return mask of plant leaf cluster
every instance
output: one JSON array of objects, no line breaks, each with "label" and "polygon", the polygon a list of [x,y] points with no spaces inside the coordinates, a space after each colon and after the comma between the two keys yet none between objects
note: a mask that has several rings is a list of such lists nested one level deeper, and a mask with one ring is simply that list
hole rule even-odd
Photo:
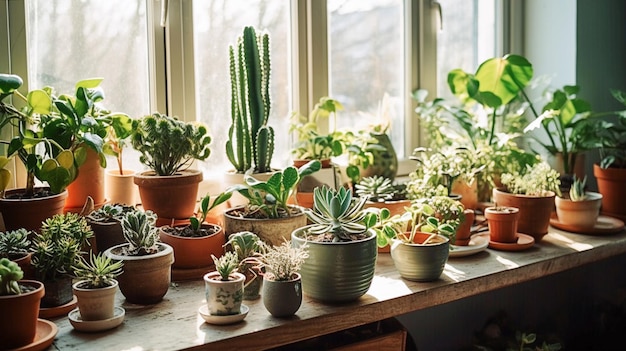
[{"label": "plant leaf cluster", "polygon": [[542,196],[551,191],[561,197],[560,184],[560,176],[558,172],[550,167],[546,162],[541,162],[532,166],[528,166],[524,172],[515,174],[509,173],[502,174],[501,181],[507,191],[516,194],[521,194],[533,196]]},{"label": "plant leaf cluster", "polygon": [[18,283],[23,277],[23,272],[18,264],[6,258],[0,258],[0,296],[13,295],[17,295],[21,294],[21,289]]},{"label": "plant leaf cluster", "polygon": [[95,255],[92,251],[89,256],[89,261],[81,256],[76,264],[73,268],[74,276],[84,280],[88,283],[86,287],[91,289],[107,287],[112,285],[115,278],[123,273],[123,262],[114,260],[102,254]]},{"label": "plant leaf cluster", "polygon": [[236,253],[232,251],[225,252],[225,254],[218,258],[214,254],[211,255],[214,262],[216,271],[218,272],[220,276],[222,281],[228,281],[231,274],[236,271],[239,265],[239,261]]},{"label": "plant leaf cluster", "polygon": [[159,241],[158,229],[156,226],[157,217],[155,213],[149,210],[144,211],[140,210],[136,210],[125,214],[121,222],[123,230],[123,234],[125,239],[129,245],[127,249],[127,255],[136,256],[146,255],[158,252],[157,242]]},{"label": "plant leaf cluster", "polygon": [[292,116],[292,122],[290,126],[290,132],[296,132],[297,136],[297,141],[292,150],[295,159],[312,160],[321,160],[342,155],[344,150],[343,138],[341,132],[335,131],[325,134],[321,134],[318,129],[318,120],[328,120],[331,115],[343,109],[343,105],[338,101],[328,97],[322,97],[311,112],[308,117],[295,113]]},{"label": "plant leaf cluster", "polygon": [[29,239],[29,236],[35,236],[34,232],[21,228],[19,229],[5,232],[0,234],[0,258],[13,258],[14,255],[26,254],[29,253],[31,242]]},{"label": "plant leaf cluster", "polygon": [[292,247],[290,243],[285,240],[281,245],[273,246],[267,244],[263,242],[260,243],[260,251],[253,256],[246,258],[243,262],[251,264],[255,264],[259,270],[264,270],[264,274],[267,279],[278,281],[288,281],[294,278],[294,275],[299,272],[306,259],[308,258],[308,246],[305,244],[299,247]]},{"label": "plant leaf cluster", "polygon": [[318,235],[328,233],[333,234],[333,242],[346,241],[352,241],[351,235],[364,233],[367,229],[367,225],[362,223],[365,217],[364,206],[367,200],[365,197],[353,199],[351,191],[342,187],[338,190],[325,186],[315,188],[314,193],[314,205],[313,209],[306,209],[305,212],[308,218],[313,224],[309,231],[310,234]]}]

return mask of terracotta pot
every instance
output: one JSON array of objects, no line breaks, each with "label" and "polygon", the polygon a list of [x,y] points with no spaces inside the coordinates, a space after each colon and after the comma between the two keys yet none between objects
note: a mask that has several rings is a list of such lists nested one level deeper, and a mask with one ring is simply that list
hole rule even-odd
[{"label": "terracotta pot", "polygon": [[473,224],[475,216],[475,213],[473,209],[464,209],[464,220],[457,229],[454,242],[454,245],[462,246],[466,246],[469,244],[471,233],[471,228]]},{"label": "terracotta pot", "polygon": [[626,169],[618,168],[611,168],[603,169],[598,164],[594,164],[593,172],[597,180],[598,190],[603,197],[601,210],[603,214],[624,220],[626,220],[626,208],[623,204],[624,199],[626,199]]},{"label": "terracotta pot", "polygon": [[433,234],[417,232],[414,238],[414,244],[405,243],[397,239],[392,239],[391,250],[391,256],[395,266],[402,278],[413,281],[431,281],[439,279],[443,271],[449,255],[449,239],[441,235],[437,235],[427,243],[423,244]]},{"label": "terracotta pot", "polygon": [[[294,159],[293,162],[294,167],[299,168],[311,161],[312,160],[300,159]],[[319,160],[321,164],[321,168],[330,168],[331,166],[331,160],[329,159],[321,159],[323,160]]]},{"label": "terracotta pot", "polygon": [[514,207],[489,207],[485,209],[485,217],[488,221],[490,240],[495,242],[506,243],[515,243],[518,239],[518,221],[520,213],[519,209]]},{"label": "terracotta pot", "polygon": [[69,275],[60,275],[57,279],[51,280],[44,280],[42,281],[45,287],[45,293],[41,301],[41,306],[47,308],[62,306],[73,300],[72,281],[72,277]]},{"label": "terracotta pot", "polygon": [[3,350],[18,348],[28,345],[34,341],[36,335],[40,302],[44,294],[44,287],[42,283],[34,280],[20,280],[18,284],[32,287],[34,290],[17,295],[12,295],[0,296],[0,309],[4,318],[0,318],[0,328],[2,336],[0,339],[0,349]]},{"label": "terracotta pot", "polygon": [[88,222],[94,233],[95,244],[91,249],[96,253],[103,252],[109,248],[118,245],[125,243],[126,241],[124,237],[121,222],[117,221],[109,222],[99,222],[91,220],[86,216]]},{"label": "terracotta pot", "polygon": [[538,242],[547,234],[551,215],[554,210],[554,204],[555,192],[550,192],[549,196],[532,196],[512,194],[500,189],[493,189],[493,195],[494,201],[498,206],[515,207],[519,209],[518,232],[530,235]]},{"label": "terracotta pot", "polygon": [[138,185],[142,206],[144,210],[151,210],[157,214],[158,218],[157,225],[161,225],[170,224],[172,220],[186,220],[194,214],[197,200],[199,183],[203,180],[203,176],[201,172],[197,170],[185,170],[171,176],[158,176],[152,171],[147,171],[134,175],[134,183]]},{"label": "terracotta pot", "polygon": [[106,197],[110,203],[117,204],[123,204],[131,206],[135,206],[137,203],[135,194],[138,192],[138,188],[134,183],[134,175],[137,173],[133,170],[123,170],[121,175],[118,169],[108,169],[105,174],[105,189]]},{"label": "terracotta pot", "polygon": [[171,234],[163,230],[167,227],[159,227],[159,234],[161,241],[171,246],[174,251],[174,262],[172,267],[184,269],[206,267],[213,265],[212,254],[218,257],[222,256],[224,252],[225,237],[223,228],[215,224],[204,223],[201,227],[207,229],[214,226],[217,230],[214,234],[202,237],[185,237]]},{"label": "terracotta pot", "polygon": [[477,208],[478,200],[478,191],[477,187],[478,181],[473,181],[470,185],[466,182],[456,178],[452,185],[451,192],[457,194],[461,196],[459,200],[464,206],[466,209],[470,209],[474,210]]},{"label": "terracotta pot", "polygon": [[571,201],[570,199],[559,197],[555,197],[556,212],[559,222],[566,225],[578,228],[581,230],[590,229],[594,228],[598,218],[603,197],[601,194],[593,192],[586,192],[588,199],[581,201]]},{"label": "terracotta pot", "polygon": [[12,258],[11,256],[10,258],[13,262],[17,263],[22,270],[24,275],[23,276],[25,280],[34,280],[35,278],[34,268],[31,263],[32,259],[32,253],[28,253],[26,254],[22,254],[18,257]]},{"label": "terracotta pot", "polygon": [[8,198],[13,195],[23,193],[24,189],[11,189],[5,192],[5,198],[0,198],[0,211],[2,213],[5,229],[8,231],[23,228],[39,232],[41,227],[41,223],[46,219],[52,217],[56,214],[62,214],[67,196],[67,190],[61,193],[46,197],[27,199],[16,199]]},{"label": "terracotta pot", "polygon": [[286,240],[288,241],[292,232],[296,229],[307,225],[307,218],[301,210],[300,213],[287,218],[269,219],[258,219],[242,218],[230,214],[241,207],[237,207],[227,210],[224,214],[224,228],[227,239],[230,234],[245,231],[249,231],[257,234],[260,238],[266,242],[276,246],[280,245]]},{"label": "terracotta pot", "polygon": [[73,284],[73,292],[77,299],[77,303],[80,313],[81,319],[85,321],[98,321],[112,318],[114,316],[115,302],[115,296],[118,286],[118,282],[113,279],[113,285],[101,288],[84,288],[86,281],[79,281]]},{"label": "terracotta pot", "polygon": [[[387,208],[390,212],[391,216],[397,215],[401,215],[406,212],[405,207],[409,207],[411,204],[411,200],[400,200],[396,201],[392,201],[378,202],[367,201],[364,207],[367,208]],[[382,247],[378,247],[378,253],[390,253],[390,245]]]},{"label": "terracotta pot", "polygon": [[174,261],[173,249],[169,245],[162,243],[158,243],[159,248],[159,252],[150,255],[138,256],[128,256],[123,254],[123,248],[129,244],[123,244],[112,247],[105,251],[104,255],[113,259],[123,261],[124,265],[123,272],[117,279],[119,283],[120,290],[128,302],[142,305],[153,304],[160,302],[168,291],[171,280],[171,266]]},{"label": "terracotta pot", "polygon": [[272,279],[268,279],[264,278],[263,289],[263,304],[270,314],[275,317],[286,317],[294,315],[300,307],[302,302],[302,286],[301,275],[296,272],[296,277],[287,281],[276,281]]},{"label": "terracotta pot", "polygon": [[245,278],[243,274],[235,272],[230,275],[228,281],[223,281],[217,271],[206,273],[203,277],[205,284],[205,294],[208,310],[211,315],[231,315],[240,313]]},{"label": "terracotta pot", "polygon": [[89,147],[84,147],[87,151],[87,157],[84,164],[79,167],[77,178],[67,187],[68,195],[65,205],[64,211],[78,213],[82,208],[86,201],[88,196],[92,198],[96,209],[105,203],[104,187],[105,183],[104,170],[100,165],[99,155],[94,150]]}]

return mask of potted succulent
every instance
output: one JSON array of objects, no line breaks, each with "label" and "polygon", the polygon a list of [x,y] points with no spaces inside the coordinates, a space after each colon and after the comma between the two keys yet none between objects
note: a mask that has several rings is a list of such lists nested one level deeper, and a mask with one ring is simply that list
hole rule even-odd
[{"label": "potted succulent", "polygon": [[79,280],[72,285],[74,294],[77,298],[78,309],[81,321],[99,321],[113,318],[115,313],[115,295],[119,284],[115,278],[122,273],[123,262],[114,260],[102,254],[95,255],[92,251],[88,260],[81,256],[77,263],[73,266],[73,275]]},{"label": "potted succulent", "polygon": [[123,231],[126,243],[114,246],[104,251],[104,255],[114,260],[123,262],[124,266],[123,273],[117,278],[120,290],[128,302],[146,305],[160,302],[168,291],[171,280],[171,268],[174,258],[172,246],[159,242],[158,229],[156,225],[156,214],[149,210],[136,210],[125,214],[122,220]]},{"label": "potted succulent", "polygon": [[0,328],[2,331],[2,338],[0,338],[0,349],[4,350],[21,348],[32,343],[36,336],[40,301],[44,293],[44,287],[41,282],[32,280],[21,280],[23,277],[23,273],[19,266],[15,263],[6,258],[0,258],[0,309],[5,317],[0,319]]},{"label": "potted succulent", "polygon": [[[7,74],[0,74],[0,130],[7,128],[18,130],[16,134],[11,140],[0,140],[0,143],[7,146],[6,155],[0,156],[0,211],[3,215],[5,229],[12,230],[22,228],[39,231],[42,221],[56,214],[62,213],[67,195],[66,188],[75,178],[76,170],[73,153],[65,149],[54,140],[46,137],[41,129],[34,129],[31,122],[39,120],[40,116],[52,112],[52,98],[48,91],[40,90],[31,90],[25,97],[17,90],[23,83],[19,76]],[[10,160],[16,156],[26,168],[25,188],[6,190],[11,178],[11,172],[5,168]],[[23,101],[26,106],[21,109],[6,101],[10,96],[15,101]],[[36,187],[35,179],[48,183],[46,187]]]},{"label": "potted succulent", "polygon": [[306,218],[301,207],[288,204],[288,200],[293,194],[300,180],[307,175],[314,173],[320,169],[320,161],[314,160],[297,169],[293,166],[289,166],[282,171],[275,172],[267,181],[261,181],[249,174],[244,175],[246,184],[240,184],[230,187],[227,192],[237,192],[249,201],[246,205],[232,207],[224,212],[224,226],[227,237],[232,234],[238,232],[250,231],[255,233],[263,240],[274,245],[278,245],[284,240],[289,238],[289,234],[295,229],[306,225]]},{"label": "potted succulent", "polygon": [[355,186],[355,191],[358,196],[367,198],[365,208],[371,207],[382,208],[388,208],[392,216],[398,214],[400,215],[405,212],[405,207],[410,206],[411,201],[408,197],[407,188],[406,184],[402,183],[393,184],[391,179],[380,176],[374,176],[370,177],[363,177]]},{"label": "potted succulent", "polygon": [[602,194],[595,192],[589,192],[585,190],[586,182],[586,176],[581,180],[574,176],[572,185],[570,189],[567,197],[563,197],[559,196],[555,197],[555,201],[557,217],[559,222],[564,225],[573,228],[577,228],[577,231],[583,231],[593,229],[596,224],[602,204]]},{"label": "potted succulent", "polygon": [[7,258],[17,263],[24,273],[25,279],[30,279],[34,278],[33,268],[31,262],[32,253],[30,251],[31,242],[28,238],[35,236],[34,232],[22,228],[16,230],[0,233],[0,258]]},{"label": "potted succulent", "polygon": [[519,209],[518,231],[533,237],[535,242],[539,242],[548,231],[551,214],[554,208],[554,201],[555,195],[561,195],[560,188],[560,174],[544,162],[527,167],[526,171],[520,174],[515,174],[507,173],[502,175],[501,180],[503,187],[499,188],[493,190],[493,194],[494,202],[500,206],[515,207]]},{"label": "potted succulent", "polygon": [[245,282],[244,294],[243,296],[244,300],[253,300],[259,298],[262,284],[262,279],[257,279],[260,271],[253,265],[246,260],[260,252],[263,241],[254,233],[247,231],[230,234],[225,245],[231,250],[236,253],[239,264],[238,268],[238,272],[242,273],[246,277]]},{"label": "potted succulent", "polygon": [[96,253],[103,252],[110,247],[121,244],[125,242],[121,221],[124,215],[129,212],[135,211],[135,207],[116,203],[105,204],[101,207],[92,211],[85,216],[94,233],[95,243],[91,249]]},{"label": "potted succulent", "polygon": [[327,187],[315,188],[314,197],[314,209],[305,210],[307,217],[313,224],[299,228],[293,231],[291,238],[292,247],[300,247],[306,244],[309,248],[309,257],[305,260],[301,270],[303,289],[304,293],[317,300],[329,302],[336,302],[356,300],[367,292],[372,282],[377,257],[376,234],[373,230],[368,230],[367,223],[362,222],[366,214],[363,210],[367,198],[353,198],[351,191],[344,188],[337,190]]},{"label": "potted succulent", "polygon": [[262,249],[254,256],[246,259],[247,262],[254,263],[259,270],[263,271],[263,304],[270,314],[276,317],[285,317],[292,316],[300,308],[302,301],[302,285],[300,271],[301,267],[308,255],[307,249],[306,245],[298,247],[292,247],[287,240],[278,246],[270,246],[261,242]]},{"label": "potted succulent", "polygon": [[160,225],[171,223],[172,220],[185,220],[193,215],[198,194],[198,186],[203,178],[202,173],[198,170],[188,169],[194,160],[204,160],[210,156],[210,150],[209,145],[211,141],[207,128],[201,124],[184,122],[177,118],[158,113],[154,113],[133,121],[133,133],[131,137],[131,141],[134,148],[141,153],[140,161],[151,169],[134,175],[134,182],[138,186],[143,209],[155,212],[158,217]]},{"label": "potted succulent", "polygon": [[53,308],[65,305],[71,302],[74,298],[72,290],[72,269],[79,259],[93,234],[92,230],[85,218],[73,213],[69,212],[64,214],[56,215],[43,222],[41,232],[34,236],[32,250],[32,262],[36,279],[44,283],[45,287],[45,294],[41,302],[42,307]]},{"label": "potted succulent", "polygon": [[111,122],[107,129],[107,134],[104,141],[103,152],[107,155],[115,157],[117,168],[105,170],[105,195],[109,203],[116,203],[134,206],[137,202],[135,196],[136,190],[136,186],[133,181],[136,170],[125,168],[123,161],[123,151],[128,145],[130,137],[132,133],[132,119],[126,114],[119,113],[109,116]]},{"label": "potted succulent", "polygon": [[[171,246],[174,250],[173,277],[176,280],[181,277],[186,277],[185,271],[191,270],[192,276],[195,275],[195,270],[199,268],[204,270],[213,264],[212,255],[220,256],[224,253],[225,235],[222,227],[217,224],[206,222],[208,213],[214,208],[227,201],[230,197],[231,193],[221,193],[211,203],[211,196],[208,194],[201,199],[198,211],[199,217],[193,216],[189,218],[189,224],[173,225],[167,225],[159,227],[159,236],[161,241]],[[201,278],[202,274],[197,277]]]},{"label": "potted succulent", "polygon": [[385,208],[378,213],[370,213],[367,220],[376,222],[373,227],[377,235],[377,242],[379,246],[390,244],[391,248],[391,256],[396,268],[404,279],[415,281],[430,281],[439,279],[449,256],[450,241],[454,236],[461,219],[457,217],[445,216],[438,218],[438,213],[451,213],[455,211],[451,206],[462,207],[458,201],[443,197],[450,201],[445,203],[449,208],[445,209],[442,201],[424,199],[414,202],[407,208],[407,212],[402,215],[391,216]]},{"label": "potted succulent", "polygon": [[230,251],[218,258],[212,255],[215,265],[215,271],[205,274],[203,278],[205,283],[205,292],[207,311],[209,315],[218,316],[240,314],[242,305],[245,276],[237,271],[239,263],[236,252]]}]

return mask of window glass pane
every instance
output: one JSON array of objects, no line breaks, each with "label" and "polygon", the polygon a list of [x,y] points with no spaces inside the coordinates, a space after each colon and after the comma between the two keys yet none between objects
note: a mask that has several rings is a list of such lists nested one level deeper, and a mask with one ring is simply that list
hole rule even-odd
[{"label": "window glass pane", "polygon": [[[342,103],[345,109],[339,113],[336,128],[366,129],[369,125],[384,123],[385,114],[391,121],[391,128],[388,132],[399,157],[403,157],[404,145],[404,105],[408,94],[404,89],[404,17],[402,0],[328,0],[329,28],[330,96]],[[386,113],[379,113],[379,105],[388,93]]]},{"label": "window glass pane", "polygon": [[207,171],[220,171],[233,168],[225,155],[225,146],[231,121],[230,96],[229,51],[228,47],[235,42],[245,26],[254,26],[257,32],[264,30],[268,32],[270,37],[271,80],[270,85],[272,106],[268,123],[274,128],[276,140],[272,163],[273,167],[284,167],[289,161],[290,155],[288,125],[291,108],[290,57],[290,36],[289,1],[255,0],[195,0],[193,4],[196,97],[198,114],[198,119],[208,124],[212,138],[212,152],[209,160],[205,165]]},{"label": "window glass pane", "polygon": [[467,72],[475,72],[479,64],[488,59],[497,55],[497,41],[496,30],[497,26],[496,19],[496,0],[438,0],[441,5],[443,17],[443,27],[437,34],[437,75],[438,97],[452,97],[447,82],[447,75],[452,69],[460,68]]},{"label": "window glass pane", "polygon": [[[29,80],[31,89],[52,86],[58,94],[75,94],[75,82],[83,79],[97,77],[105,78],[101,85],[106,95],[101,105],[112,111],[123,112],[135,118],[150,113],[150,86],[149,81],[146,0],[109,0],[105,1],[91,0],[78,1],[72,0],[58,0],[50,1],[28,0],[28,32]],[[138,161],[137,153],[129,147],[125,153],[125,167],[138,170],[143,168]],[[116,163],[109,159],[108,168],[115,167]]]}]

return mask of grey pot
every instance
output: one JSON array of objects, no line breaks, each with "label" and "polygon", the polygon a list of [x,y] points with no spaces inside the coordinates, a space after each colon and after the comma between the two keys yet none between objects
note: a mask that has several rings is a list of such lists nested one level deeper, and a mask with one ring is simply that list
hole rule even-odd
[{"label": "grey pot", "polygon": [[[443,271],[449,255],[449,239],[443,236],[437,234],[437,242],[430,244],[423,245],[402,243],[404,242],[394,239],[391,245],[391,256],[396,268],[404,279],[423,282],[426,281],[431,281],[439,279]],[[422,233],[416,233],[417,242],[423,242],[430,234]]]},{"label": "grey pot", "polygon": [[370,231],[367,239],[357,241],[334,243],[305,241],[305,234],[311,226],[306,226],[293,231],[291,238],[292,247],[300,247],[306,242],[309,249],[309,255],[301,269],[303,291],[307,296],[325,302],[340,302],[356,300],[368,291],[372,281],[377,257],[376,232]]},{"label": "grey pot", "polygon": [[263,304],[270,314],[276,317],[286,317],[294,315],[300,307],[302,302],[302,286],[301,275],[297,273],[297,278],[287,281],[278,281],[266,279],[263,282],[262,295]]}]

